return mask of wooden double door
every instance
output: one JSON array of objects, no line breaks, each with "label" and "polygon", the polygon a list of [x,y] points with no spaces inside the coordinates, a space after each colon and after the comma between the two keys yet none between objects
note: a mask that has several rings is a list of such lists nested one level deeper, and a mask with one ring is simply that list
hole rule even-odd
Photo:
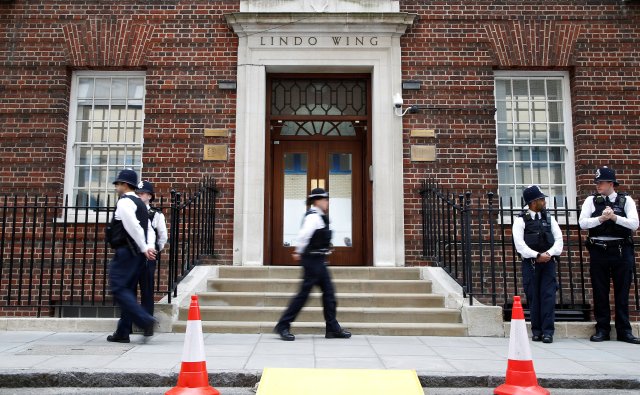
[{"label": "wooden double door", "polygon": [[297,236],[307,208],[305,201],[311,190],[317,187],[323,188],[328,191],[330,196],[328,213],[333,233],[333,253],[328,257],[329,265],[354,266],[365,264],[366,232],[366,185],[364,177],[363,140],[333,140],[321,139],[299,140],[272,140],[271,227],[270,231],[271,249],[271,265],[296,265],[291,256],[296,245]]}]

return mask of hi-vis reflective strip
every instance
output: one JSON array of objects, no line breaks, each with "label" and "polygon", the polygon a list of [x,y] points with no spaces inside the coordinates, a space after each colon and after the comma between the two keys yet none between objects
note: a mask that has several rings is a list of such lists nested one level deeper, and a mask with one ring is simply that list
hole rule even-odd
[{"label": "hi-vis reflective strip", "polygon": [[202,327],[200,320],[187,321],[186,333],[183,351],[182,362],[197,362],[206,361],[204,350]]},{"label": "hi-vis reflective strip", "polygon": [[512,319],[511,323],[508,358],[510,360],[532,360],[532,357],[525,320],[523,319]]}]

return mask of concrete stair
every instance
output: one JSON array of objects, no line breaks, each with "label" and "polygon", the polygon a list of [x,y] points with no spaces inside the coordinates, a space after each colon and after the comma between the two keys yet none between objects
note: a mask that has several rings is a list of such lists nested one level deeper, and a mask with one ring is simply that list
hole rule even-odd
[{"label": "concrete stair", "polygon": [[[431,282],[420,279],[420,268],[330,267],[336,289],[338,304],[338,319],[342,326],[356,334],[389,335],[414,335],[465,336],[468,330],[462,322],[459,310],[446,308],[444,297],[432,293]],[[199,293],[203,331],[213,333],[271,333],[276,322],[300,286],[301,267],[241,267],[221,266],[219,270],[219,278],[207,279],[207,292]],[[324,334],[324,321],[322,311],[321,294],[318,289],[311,296],[306,306],[292,325],[292,332],[302,334]],[[178,321],[174,322],[173,331],[185,332],[188,307],[180,308]]]}]

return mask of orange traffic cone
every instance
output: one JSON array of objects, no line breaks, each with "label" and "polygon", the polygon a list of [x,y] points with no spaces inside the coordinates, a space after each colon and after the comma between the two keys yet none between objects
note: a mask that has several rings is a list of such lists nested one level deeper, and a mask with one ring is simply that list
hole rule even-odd
[{"label": "orange traffic cone", "polygon": [[513,305],[510,334],[508,361],[505,384],[501,385],[494,390],[494,395],[527,395],[532,394],[550,395],[549,391],[539,386],[534,369],[533,364],[524,315],[519,296],[515,296]]},{"label": "orange traffic cone", "polygon": [[193,395],[220,395],[219,391],[209,385],[207,372],[200,312],[197,295],[192,295],[188,316],[181,368],[177,385],[165,393],[165,395],[176,395],[180,394]]}]

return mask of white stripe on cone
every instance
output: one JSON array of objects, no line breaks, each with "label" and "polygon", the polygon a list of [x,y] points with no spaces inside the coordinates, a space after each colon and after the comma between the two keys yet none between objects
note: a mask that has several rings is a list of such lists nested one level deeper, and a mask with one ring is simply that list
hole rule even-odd
[{"label": "white stripe on cone", "polygon": [[525,320],[521,319],[516,319],[511,321],[509,348],[508,359],[513,360],[532,360],[532,357]]},{"label": "white stripe on cone", "polygon": [[183,350],[182,362],[197,362],[206,361],[205,356],[201,320],[189,320],[187,323],[185,340]]}]

